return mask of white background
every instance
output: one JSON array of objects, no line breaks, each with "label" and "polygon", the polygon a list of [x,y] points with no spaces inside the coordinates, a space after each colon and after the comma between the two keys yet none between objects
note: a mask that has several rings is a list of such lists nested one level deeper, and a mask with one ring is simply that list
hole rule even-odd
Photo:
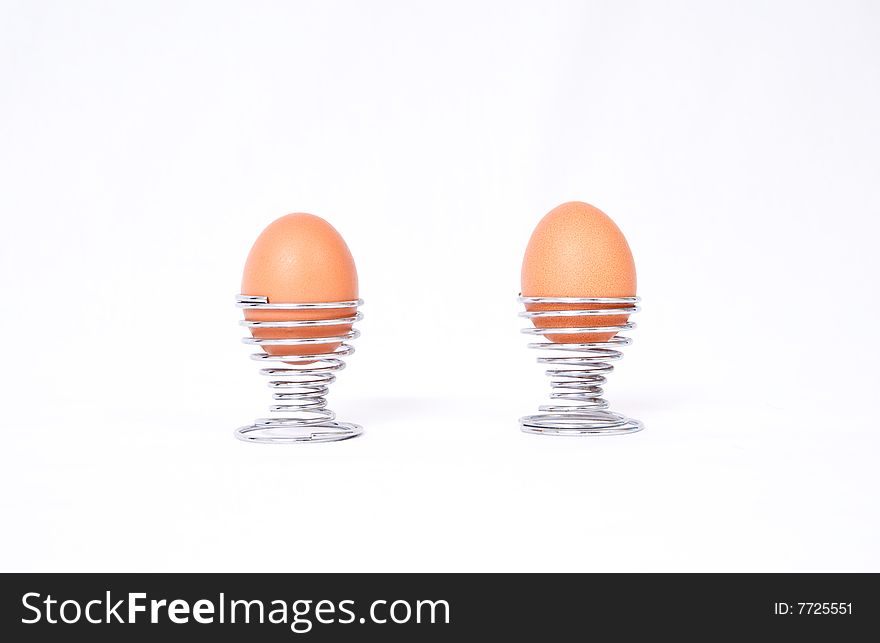
[{"label": "white background", "polygon": [[[5,2],[0,13],[0,329],[3,341],[0,420],[0,570],[263,571],[403,570],[867,570],[880,571],[877,290],[880,201],[880,5],[872,2]],[[361,339],[329,398],[341,418],[365,425],[364,437],[336,444],[267,447],[235,441],[231,431],[265,414],[271,395],[244,345],[234,302],[246,253],[264,225],[292,210],[323,215],[344,235],[357,261],[365,307]],[[634,249],[644,307],[633,340],[606,389],[614,407],[646,422],[644,433],[614,438],[570,439],[522,435],[516,419],[545,403],[549,387],[517,319],[520,262],[528,237],[541,216],[562,201],[593,202],[616,220]]]}]

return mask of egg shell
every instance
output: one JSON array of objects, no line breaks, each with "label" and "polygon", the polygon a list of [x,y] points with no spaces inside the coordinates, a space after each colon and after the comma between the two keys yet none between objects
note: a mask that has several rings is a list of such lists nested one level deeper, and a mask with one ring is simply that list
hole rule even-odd
[{"label": "egg shell", "polygon": [[[241,294],[268,297],[269,303],[318,303],[354,300],[358,298],[358,278],[353,258],[347,245],[335,228],[322,218],[310,214],[294,213],[275,220],[258,237],[247,258],[242,279]],[[244,309],[244,319],[258,321],[287,321],[336,319],[355,316],[356,308],[342,308],[298,311],[284,310],[262,310]],[[251,333],[255,338],[289,339],[314,338],[344,335],[352,329],[351,323],[310,328],[270,329],[251,328]],[[262,346],[263,350],[272,355],[302,355],[331,353],[339,346],[340,342],[295,346]]]},{"label": "egg shell", "polygon": [[[521,276],[521,295],[531,297],[631,297],[636,295],[636,271],[631,251],[625,238],[615,223],[601,210],[583,202],[567,202],[555,208],[542,218],[531,235],[524,257]],[[627,321],[628,315],[601,315],[531,319],[537,328],[596,327],[620,325]],[[616,333],[589,333],[546,336],[552,341],[562,343],[608,342]],[[625,305],[541,304],[527,304],[526,309],[530,311],[551,310],[584,310],[621,308]]]}]

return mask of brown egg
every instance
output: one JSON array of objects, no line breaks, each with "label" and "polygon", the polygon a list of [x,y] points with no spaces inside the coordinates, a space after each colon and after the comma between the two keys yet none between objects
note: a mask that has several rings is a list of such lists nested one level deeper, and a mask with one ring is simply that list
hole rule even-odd
[{"label": "brown egg", "polygon": [[[271,223],[258,237],[247,258],[242,280],[241,295],[267,296],[270,304],[285,303],[317,303],[356,300],[358,296],[358,278],[353,258],[344,240],[334,228],[322,218],[310,214],[298,213],[284,216]],[[287,310],[244,310],[246,320],[273,321],[325,320],[355,316],[356,308],[293,311]],[[353,326],[346,324],[306,328],[269,329],[252,327],[251,332],[255,338],[309,338],[338,336],[349,332]],[[341,343],[334,343],[294,346],[262,346],[263,350],[274,355],[299,355],[332,353]]]},{"label": "brown egg", "polygon": [[[618,227],[605,213],[590,205],[580,202],[567,202],[553,209],[539,222],[530,239],[524,257],[521,276],[521,295],[531,297],[631,297],[636,295],[636,273],[633,259],[628,243]],[[540,328],[583,327],[598,327],[624,324],[629,315],[532,318],[535,326]],[[548,335],[551,341],[564,343],[606,342],[617,333],[585,333],[564,335]],[[525,307],[531,311],[544,310],[611,309],[625,306],[619,305],[530,304]]]}]

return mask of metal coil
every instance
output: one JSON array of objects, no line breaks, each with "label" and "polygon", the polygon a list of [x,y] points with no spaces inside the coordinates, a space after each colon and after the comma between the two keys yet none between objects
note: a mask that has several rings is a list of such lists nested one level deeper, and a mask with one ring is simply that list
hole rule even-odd
[{"label": "metal coil", "polygon": [[[339,344],[332,352],[300,355],[274,355],[263,352],[251,354],[251,359],[270,365],[260,370],[261,374],[271,378],[267,385],[273,390],[273,398],[277,403],[269,407],[275,417],[259,418],[253,424],[238,428],[235,432],[236,437],[244,441],[265,443],[328,442],[348,439],[361,434],[364,430],[360,425],[335,421],[335,413],[327,408],[326,395],[338,372],[346,366],[342,358],[354,353],[354,348],[345,342],[358,338],[359,330],[353,329],[343,334],[304,338],[267,338],[243,337],[242,343],[258,346],[299,346]],[[237,307],[252,310],[299,311],[356,308],[364,303],[361,299],[346,301],[319,303],[269,303],[268,297],[237,295],[236,302]],[[362,319],[362,313],[356,312],[353,316],[332,319],[289,321],[271,321],[241,320],[240,325],[252,329],[320,328],[352,324]]]},{"label": "metal coil", "polygon": [[[538,363],[550,365],[545,374],[551,377],[551,399],[560,403],[539,406],[541,413],[520,418],[521,430],[528,433],[571,436],[629,434],[644,429],[643,423],[607,409],[609,404],[603,397],[603,387],[606,383],[606,377],[614,368],[611,362],[621,359],[623,354],[619,349],[630,344],[632,339],[615,335],[606,341],[582,343],[555,342],[550,340],[528,344],[529,348],[553,352],[537,358]],[[576,317],[630,315],[639,311],[640,297],[599,298],[547,297],[520,297],[518,302],[528,305],[549,304],[584,305],[582,309],[526,311],[520,312],[520,316],[531,320]],[[524,328],[522,333],[533,336],[600,334],[626,332],[636,327],[633,322],[618,325],[597,327]],[[594,308],[595,305],[614,305],[620,308]]]}]

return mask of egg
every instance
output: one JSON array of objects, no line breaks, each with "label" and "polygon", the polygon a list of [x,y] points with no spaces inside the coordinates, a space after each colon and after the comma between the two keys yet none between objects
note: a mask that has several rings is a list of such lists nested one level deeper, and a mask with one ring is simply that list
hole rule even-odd
[{"label": "egg", "polygon": [[[259,235],[247,258],[242,279],[241,295],[266,296],[270,304],[287,303],[318,303],[356,300],[358,296],[358,278],[354,260],[345,241],[332,225],[318,216],[302,213],[293,213],[275,220]],[[299,310],[264,310],[244,309],[245,319],[253,321],[282,321],[323,320],[353,317],[357,309],[349,307],[337,309]],[[252,335],[257,338],[292,339],[327,337],[345,335],[353,326],[349,323],[329,326],[290,328],[250,328]],[[280,346],[262,345],[263,350],[273,355],[331,354],[341,342],[295,346]]]},{"label": "egg", "polygon": [[[636,293],[636,271],[631,251],[624,236],[616,224],[601,210],[583,202],[569,202],[556,207],[543,217],[533,232],[526,248],[521,273],[521,295],[528,297],[633,297]],[[575,327],[580,328],[620,325],[627,321],[628,315],[601,315],[531,319],[537,328]],[[547,336],[551,341],[565,343],[606,342],[617,333],[560,334]],[[528,311],[548,310],[609,309],[625,307],[625,305],[543,304],[526,304]]]}]

